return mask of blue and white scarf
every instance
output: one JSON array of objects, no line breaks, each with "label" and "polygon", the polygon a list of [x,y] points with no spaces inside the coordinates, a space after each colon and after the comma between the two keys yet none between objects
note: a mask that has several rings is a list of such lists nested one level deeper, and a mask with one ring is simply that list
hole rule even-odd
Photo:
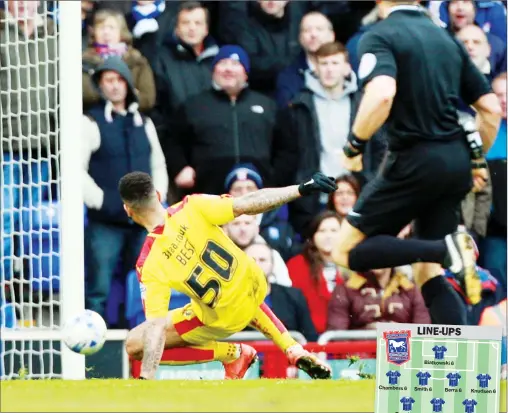
[{"label": "blue and white scarf", "polygon": [[137,22],[144,19],[155,19],[163,13],[165,9],[165,0],[157,0],[152,3],[144,5],[139,5],[137,1],[133,1],[132,13],[133,19]]}]

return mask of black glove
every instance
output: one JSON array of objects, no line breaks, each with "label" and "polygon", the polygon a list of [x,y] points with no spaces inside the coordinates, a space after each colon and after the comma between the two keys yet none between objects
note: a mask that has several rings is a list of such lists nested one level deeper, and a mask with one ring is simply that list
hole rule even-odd
[{"label": "black glove", "polygon": [[300,184],[298,188],[299,191],[302,196],[306,196],[318,192],[331,193],[337,190],[337,186],[334,178],[326,176],[320,172],[318,172],[313,174],[311,179],[307,181]]}]

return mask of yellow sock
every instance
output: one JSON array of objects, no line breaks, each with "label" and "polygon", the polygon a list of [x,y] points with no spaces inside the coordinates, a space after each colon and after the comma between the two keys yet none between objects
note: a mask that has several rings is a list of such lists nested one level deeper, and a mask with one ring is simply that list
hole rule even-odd
[{"label": "yellow sock", "polygon": [[290,347],[298,343],[290,336],[290,335],[282,323],[275,315],[266,304],[263,303],[257,310],[253,319],[250,324],[253,327],[262,333],[269,339],[273,341],[281,350],[285,352]]},{"label": "yellow sock", "polygon": [[197,346],[181,347],[165,350],[161,364],[172,365],[181,365],[198,364],[213,361],[230,362],[236,360],[240,354],[240,348],[238,344],[233,343],[212,341],[206,344]]}]

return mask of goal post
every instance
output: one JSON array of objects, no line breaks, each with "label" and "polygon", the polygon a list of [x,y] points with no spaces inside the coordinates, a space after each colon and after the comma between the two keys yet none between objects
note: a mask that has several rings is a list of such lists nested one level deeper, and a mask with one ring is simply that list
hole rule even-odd
[{"label": "goal post", "polygon": [[[84,267],[84,224],[82,182],[82,154],[81,145],[82,91],[81,4],[77,1],[59,1],[59,89],[60,97],[59,118],[61,151],[60,155],[61,207],[61,273],[61,322],[85,308]],[[85,357],[72,352],[65,345],[61,346],[62,375],[64,379],[85,379]]]},{"label": "goal post", "polygon": [[[26,38],[15,24],[26,25],[29,17],[12,16],[10,7],[4,1],[6,12],[1,16],[0,29],[1,42],[0,135],[2,146],[0,181],[1,232],[0,243],[0,378],[48,378],[85,379],[85,357],[71,352],[61,342],[61,326],[68,317],[84,309],[84,225],[82,181],[81,119],[82,115],[81,10],[80,2],[68,1],[53,2],[59,12],[48,10],[48,1],[40,4],[34,35]],[[19,1],[26,12],[32,6],[23,0]],[[8,318],[16,320],[8,326]]]}]

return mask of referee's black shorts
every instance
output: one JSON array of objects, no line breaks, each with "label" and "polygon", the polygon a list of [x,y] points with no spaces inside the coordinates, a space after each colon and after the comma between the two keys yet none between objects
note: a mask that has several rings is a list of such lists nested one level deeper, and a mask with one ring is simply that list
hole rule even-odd
[{"label": "referee's black shorts", "polygon": [[433,240],[442,239],[448,234],[456,231],[460,221],[460,204],[472,187],[471,165],[469,151],[466,141],[461,139],[448,142],[423,141],[408,149],[389,153],[384,167],[379,175],[366,185],[353,209],[347,217],[348,222],[368,237],[382,234],[395,236],[408,224],[413,221],[417,238]]}]

